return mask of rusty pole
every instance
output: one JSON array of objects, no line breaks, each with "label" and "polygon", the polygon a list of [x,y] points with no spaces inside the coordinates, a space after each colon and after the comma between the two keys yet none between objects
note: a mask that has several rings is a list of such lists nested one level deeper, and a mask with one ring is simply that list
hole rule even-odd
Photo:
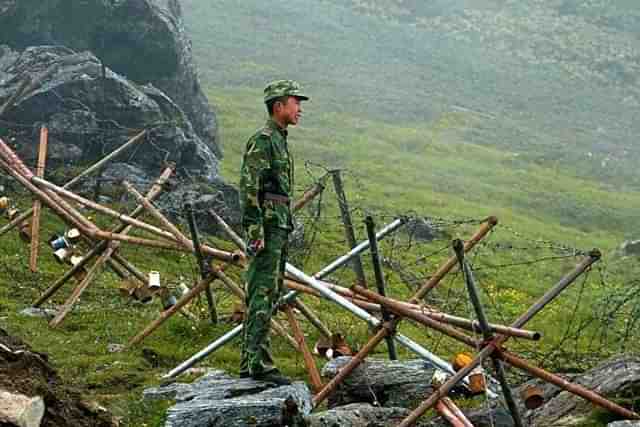
[{"label": "rusty pole", "polygon": [[[62,188],[67,189],[71,188],[73,186],[86,176],[101,168],[102,166],[115,157],[127,148],[140,141],[147,131],[142,131],[120,147],[97,162],[81,173],[70,181],[65,184]],[[19,224],[33,213],[33,209],[29,209],[1,228],[0,229],[0,237]]]},{"label": "rusty pole", "polygon": [[[503,335],[499,335],[484,347],[468,365],[464,367],[442,385],[427,399],[411,412],[409,416],[402,421],[399,427],[408,427],[413,425],[417,419],[429,409],[441,398],[447,395],[452,388],[461,380],[465,377],[498,347],[509,338]],[[594,249],[587,257],[550,289],[522,315],[512,324],[512,327],[521,328],[548,304],[552,301],[565,289],[572,283],[594,263],[600,259],[601,255],[599,251]]]}]

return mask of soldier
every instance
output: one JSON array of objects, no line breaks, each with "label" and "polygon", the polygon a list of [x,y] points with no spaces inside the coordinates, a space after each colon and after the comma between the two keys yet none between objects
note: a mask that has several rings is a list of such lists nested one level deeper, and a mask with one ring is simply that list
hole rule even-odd
[{"label": "soldier", "polygon": [[276,309],[276,303],[283,290],[283,280],[287,254],[288,235],[293,229],[291,206],[294,168],[287,141],[287,127],[298,123],[302,112],[301,101],[309,100],[297,82],[290,80],[280,80],[268,84],[264,91],[264,100],[269,116],[266,125],[249,139],[241,166],[240,197],[242,212],[242,225],[245,232],[247,251],[250,261],[246,276],[246,309],[240,372],[241,377],[249,377],[282,385],[291,383],[275,367],[269,351],[269,340],[270,320]]}]

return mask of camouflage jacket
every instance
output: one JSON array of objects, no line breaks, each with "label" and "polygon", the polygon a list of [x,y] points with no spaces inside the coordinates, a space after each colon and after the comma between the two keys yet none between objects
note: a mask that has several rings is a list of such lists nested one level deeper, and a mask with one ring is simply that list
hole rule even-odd
[{"label": "camouflage jacket", "polygon": [[287,131],[279,127],[274,121],[269,119],[263,128],[254,134],[247,143],[241,167],[240,188],[240,201],[242,213],[242,225],[249,240],[263,239],[264,235],[264,226],[272,226],[292,230],[291,203],[278,203],[264,198],[266,193],[274,194],[291,198],[293,193],[293,174],[294,170],[293,159],[290,155],[287,142]]}]

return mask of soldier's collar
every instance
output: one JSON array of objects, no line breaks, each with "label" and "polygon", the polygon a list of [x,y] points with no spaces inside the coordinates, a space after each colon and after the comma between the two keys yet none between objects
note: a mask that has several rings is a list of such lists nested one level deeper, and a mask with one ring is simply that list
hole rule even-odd
[{"label": "soldier's collar", "polygon": [[278,131],[282,136],[286,138],[288,136],[288,132],[286,128],[281,128],[273,119],[269,118],[266,125],[271,129],[274,130]]}]

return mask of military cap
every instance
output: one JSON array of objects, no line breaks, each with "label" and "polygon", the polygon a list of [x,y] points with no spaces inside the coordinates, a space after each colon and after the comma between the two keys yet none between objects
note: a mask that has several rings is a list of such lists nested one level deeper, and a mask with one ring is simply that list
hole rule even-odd
[{"label": "military cap", "polygon": [[265,103],[275,98],[286,96],[292,96],[302,100],[309,100],[310,98],[303,93],[302,86],[297,82],[293,80],[278,80],[268,84],[264,90],[264,99]]}]

